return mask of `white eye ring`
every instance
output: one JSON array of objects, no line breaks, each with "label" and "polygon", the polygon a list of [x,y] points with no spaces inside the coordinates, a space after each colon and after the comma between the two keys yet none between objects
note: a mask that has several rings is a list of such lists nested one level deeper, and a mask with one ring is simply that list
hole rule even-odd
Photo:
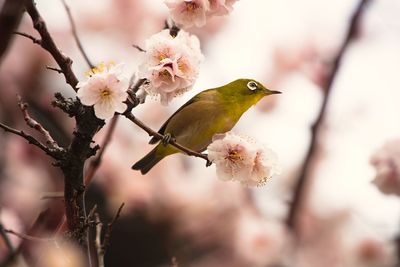
[{"label": "white eye ring", "polygon": [[253,81],[249,81],[251,82],[248,82],[247,86],[251,91],[252,89],[252,91],[257,89],[258,87],[257,88],[257,83]]}]

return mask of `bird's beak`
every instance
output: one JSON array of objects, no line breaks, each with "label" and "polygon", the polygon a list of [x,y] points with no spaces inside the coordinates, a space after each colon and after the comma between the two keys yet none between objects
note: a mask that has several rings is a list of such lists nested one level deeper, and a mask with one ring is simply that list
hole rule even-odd
[{"label": "bird's beak", "polygon": [[267,95],[277,94],[281,94],[281,92],[279,91],[270,90],[266,90]]}]

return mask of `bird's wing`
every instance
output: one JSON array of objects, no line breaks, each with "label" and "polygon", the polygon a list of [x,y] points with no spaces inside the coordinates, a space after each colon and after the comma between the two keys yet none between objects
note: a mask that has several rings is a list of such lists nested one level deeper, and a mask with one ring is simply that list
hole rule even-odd
[{"label": "bird's wing", "polygon": [[[211,89],[207,90],[206,90],[196,95],[183,105],[168,118],[161,127],[158,132],[158,133],[163,134],[165,134],[165,130],[168,124],[173,117],[180,111],[189,105],[201,99],[208,98],[212,98],[212,97],[215,92],[215,90]],[[157,137],[155,136],[150,139],[149,144],[155,144],[161,140]]]}]

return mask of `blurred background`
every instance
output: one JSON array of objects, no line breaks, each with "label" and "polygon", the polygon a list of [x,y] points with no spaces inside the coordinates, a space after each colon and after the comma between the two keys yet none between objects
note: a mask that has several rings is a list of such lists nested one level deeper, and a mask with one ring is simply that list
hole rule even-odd
[{"label": "blurred background", "polygon": [[[400,137],[399,115],[400,111],[400,2],[396,0],[371,0],[364,13],[357,37],[347,50],[335,79],[325,119],[319,136],[317,149],[307,190],[307,205],[301,215],[300,239],[295,240],[285,224],[292,193],[311,138],[310,126],[317,116],[324,93],[323,85],[349,26],[349,19],[359,1],[350,0],[325,1],[313,0],[239,0],[229,16],[212,18],[204,28],[188,30],[199,37],[205,58],[195,88],[165,107],[152,98],[133,110],[134,115],[156,130],[181,105],[195,94],[205,89],[219,86],[238,78],[254,78],[282,94],[262,101],[246,113],[235,127],[234,132],[251,136],[277,151],[284,171],[261,188],[246,188],[237,183],[217,180],[214,166],[206,168],[202,160],[182,155],[174,155],[164,160],[145,176],[130,169],[131,165],[151,150],[148,134],[123,118],[119,118],[116,130],[87,194],[88,205],[97,204],[104,220],[111,220],[121,203],[126,203],[120,218],[114,226],[110,246],[105,257],[105,266],[190,266],[199,267],[230,266],[236,267],[321,266],[365,266],[376,267],[395,266],[397,261],[396,240],[399,231],[400,199],[383,194],[371,182],[377,173],[370,163],[371,156],[386,142]],[[125,62],[128,77],[135,73],[141,54],[132,45],[144,46],[146,39],[163,28],[168,11],[162,0],[117,0],[85,1],[69,0],[69,4],[82,43],[90,59],[96,63],[103,61]],[[40,199],[45,193],[63,191],[62,173],[52,166],[48,157],[19,137],[0,131],[0,220],[4,227],[22,233],[30,229],[41,211],[50,207],[53,216],[46,219],[37,234],[47,236],[54,232],[63,211],[62,199]],[[16,92],[20,93],[29,105],[32,116],[45,125],[61,145],[68,146],[75,122],[50,104],[56,91],[71,97],[75,95],[59,73],[45,69],[46,65],[56,67],[55,63],[45,51],[25,38],[14,35],[14,40],[0,66],[0,122],[28,131],[17,105]],[[88,68],[75,44],[68,19],[61,1],[38,0],[37,5],[59,47],[74,60],[73,68],[80,80]],[[52,242],[29,241],[27,245],[32,248],[28,258],[38,266],[80,266],[72,261],[69,265],[59,265],[66,253],[75,253],[73,248],[60,251]],[[18,30],[36,36],[30,18],[25,14]],[[6,256],[7,248],[0,238],[0,260]],[[96,141],[101,142],[107,129],[107,124],[96,137]],[[22,239],[10,235],[13,246],[18,246]]]}]

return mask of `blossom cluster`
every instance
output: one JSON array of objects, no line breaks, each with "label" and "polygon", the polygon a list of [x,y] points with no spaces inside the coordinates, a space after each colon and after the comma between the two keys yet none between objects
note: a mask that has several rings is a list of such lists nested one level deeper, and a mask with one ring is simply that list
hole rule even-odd
[{"label": "blossom cluster", "polygon": [[109,119],[117,112],[121,113],[125,111],[127,107],[125,103],[123,103],[127,98],[128,80],[122,73],[123,64],[116,65],[112,63],[107,64],[103,63],[90,70],[87,74],[88,77],[86,81],[82,81],[78,83],[77,88],[79,88],[77,95],[83,105],[90,106],[94,105],[95,116],[101,119]]},{"label": "blossom cluster", "polygon": [[280,168],[276,154],[271,150],[258,143],[249,137],[235,134],[231,132],[229,132],[223,135],[216,135],[213,140],[213,141],[208,147],[208,157],[211,162],[215,163],[218,177],[223,180],[235,180],[246,186],[261,186],[265,184],[269,178],[276,174],[280,174]]},{"label": "blossom cluster", "polygon": [[142,62],[139,67],[139,77],[148,79],[150,83],[145,89],[148,94],[155,96],[160,96],[161,103],[168,104],[172,98],[185,92],[192,88],[198,76],[200,63],[203,58],[200,48],[200,43],[197,37],[182,30],[174,37],[170,35],[169,30],[164,30],[152,36],[146,41],[145,48],[145,53]]},{"label": "blossom cluster", "polygon": [[198,27],[202,27],[206,24],[207,18],[214,16],[218,16],[225,15],[232,11],[232,6],[238,0],[165,0],[165,3],[170,10],[171,18],[181,27],[186,28],[194,26]]}]

